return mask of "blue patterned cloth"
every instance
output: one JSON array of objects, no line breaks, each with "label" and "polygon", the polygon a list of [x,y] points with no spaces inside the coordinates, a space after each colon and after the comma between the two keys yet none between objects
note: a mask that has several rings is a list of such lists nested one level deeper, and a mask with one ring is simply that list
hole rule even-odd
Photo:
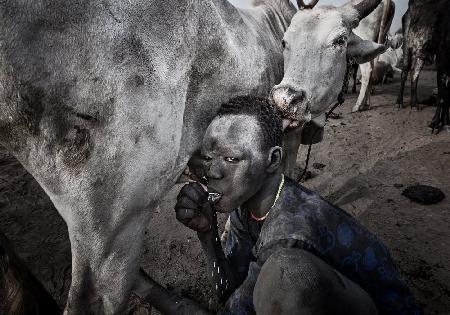
[{"label": "blue patterned cloth", "polygon": [[351,216],[341,209],[327,202],[316,194],[286,177],[285,185],[278,200],[263,224],[251,219],[248,213],[239,209],[230,214],[231,229],[226,243],[225,254],[243,281],[239,288],[229,298],[224,309],[218,313],[236,315],[255,314],[252,294],[261,267],[270,255],[281,248],[297,248],[305,250],[315,255],[365,290],[372,298],[380,315],[422,315],[409,289],[399,276],[388,250],[378,238],[361,225]]}]

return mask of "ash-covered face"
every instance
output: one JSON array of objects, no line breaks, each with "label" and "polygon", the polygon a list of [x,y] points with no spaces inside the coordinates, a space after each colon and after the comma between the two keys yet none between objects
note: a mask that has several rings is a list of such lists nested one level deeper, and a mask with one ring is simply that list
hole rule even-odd
[{"label": "ash-covered face", "polygon": [[208,190],[218,192],[223,195],[214,207],[218,212],[230,212],[244,203],[260,189],[266,179],[270,175],[269,171],[272,149],[262,149],[262,130],[256,118],[248,115],[226,115],[221,117],[215,118],[209,126],[204,137],[202,147],[202,154],[205,160],[206,172],[208,179]]}]

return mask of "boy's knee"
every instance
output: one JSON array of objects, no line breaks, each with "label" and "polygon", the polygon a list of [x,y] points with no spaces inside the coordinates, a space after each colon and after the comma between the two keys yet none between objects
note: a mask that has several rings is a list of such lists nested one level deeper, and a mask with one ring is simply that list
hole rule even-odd
[{"label": "boy's knee", "polygon": [[257,281],[254,292],[254,303],[257,314],[281,314],[285,315],[292,314],[298,314],[300,309],[305,314],[328,314],[329,300],[332,295],[333,285],[332,281],[339,281],[338,276],[332,272],[332,268],[323,268],[324,262],[306,251],[297,249],[282,249],[269,257],[262,268]]}]

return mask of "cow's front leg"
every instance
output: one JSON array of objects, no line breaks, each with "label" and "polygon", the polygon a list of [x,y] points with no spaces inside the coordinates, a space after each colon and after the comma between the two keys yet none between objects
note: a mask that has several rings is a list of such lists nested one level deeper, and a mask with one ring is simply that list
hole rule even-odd
[{"label": "cow's front leg", "polygon": [[401,79],[399,92],[396,103],[396,109],[399,109],[398,110],[403,108],[403,103],[404,89],[408,76],[408,74],[411,68],[412,58],[411,52],[407,52],[404,56],[402,68],[401,73]]}]

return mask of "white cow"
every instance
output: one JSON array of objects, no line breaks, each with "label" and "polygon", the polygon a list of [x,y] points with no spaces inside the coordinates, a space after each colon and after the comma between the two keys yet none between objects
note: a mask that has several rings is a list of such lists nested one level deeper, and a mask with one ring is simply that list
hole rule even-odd
[{"label": "white cow", "polygon": [[[364,39],[376,41],[381,44],[385,42],[386,36],[390,28],[395,11],[395,3],[391,0],[383,0],[379,6],[367,17],[361,21],[360,25],[355,30],[355,34]],[[352,110],[353,113],[369,106],[368,102],[370,101],[370,94],[372,90],[372,72],[374,68],[374,60],[360,65],[361,75],[361,89],[357,101]],[[352,3],[357,3],[361,0],[352,0]]]},{"label": "white cow", "polygon": [[326,7],[315,10],[313,15],[302,11],[297,13],[288,0],[257,0],[251,10],[239,10],[224,0],[134,0],[72,1],[38,0],[30,1],[6,0],[0,3],[0,140],[42,186],[67,224],[72,252],[72,281],[65,310],[65,314],[122,313],[137,281],[144,229],[160,199],[176,180],[199,145],[204,132],[221,103],[235,96],[249,93],[266,95],[283,77],[283,54],[282,41],[285,30],[284,69],[286,74],[279,88],[288,81],[292,91],[305,91],[302,98],[291,98],[275,89],[273,94],[290,121],[302,122],[305,118],[322,114],[338,94],[345,72],[346,58],[354,56],[364,58],[380,52],[380,45],[360,39],[352,34],[352,29],[379,4],[380,0],[365,0],[355,5],[349,4],[342,8]]},{"label": "white cow", "polygon": [[377,58],[374,68],[372,77],[373,79],[373,83],[375,84],[379,83],[384,84],[387,78],[392,76],[394,72],[401,74],[400,64],[402,60],[403,50],[401,47],[396,49],[389,47],[386,51]]}]

